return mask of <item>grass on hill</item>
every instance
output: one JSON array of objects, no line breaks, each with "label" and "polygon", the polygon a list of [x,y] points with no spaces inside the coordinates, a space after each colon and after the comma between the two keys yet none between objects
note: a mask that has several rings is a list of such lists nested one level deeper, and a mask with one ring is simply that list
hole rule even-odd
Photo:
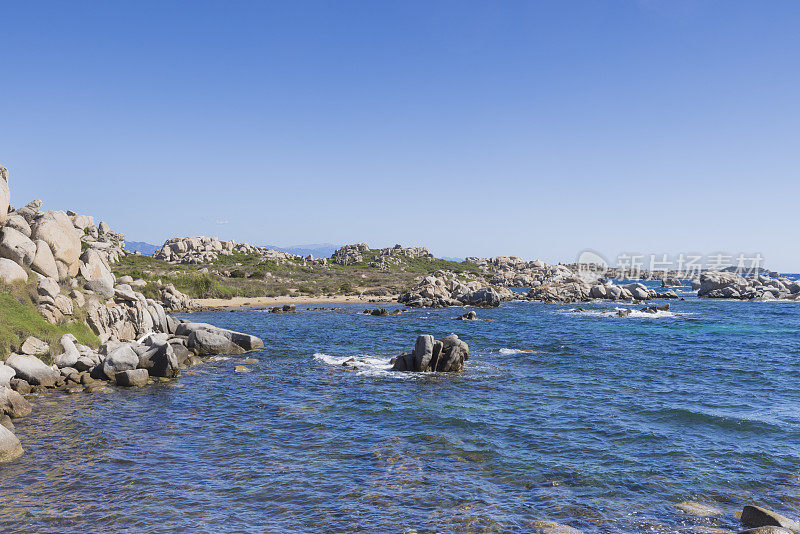
[{"label": "grass on hill", "polygon": [[[95,347],[99,346],[99,340],[86,323],[80,318],[57,325],[51,324],[42,317],[36,308],[36,289],[34,285],[18,283],[10,285],[0,284],[0,358],[5,359],[14,349],[18,349],[28,336],[33,336],[49,343],[51,347],[51,357],[62,352],[59,340],[63,335],[69,333],[74,335],[80,344]],[[44,361],[49,361],[47,357],[43,357]]]},{"label": "grass on hill", "polygon": [[379,249],[363,253],[364,261],[346,266],[330,263],[326,266],[309,263],[266,260],[256,254],[241,254],[221,255],[213,262],[196,265],[175,265],[144,255],[127,255],[112,267],[117,276],[127,275],[150,282],[143,292],[149,298],[158,298],[158,282],[174,284],[177,289],[193,298],[272,297],[292,294],[310,296],[335,295],[389,295],[407,291],[419,276],[446,269],[461,274],[479,274],[479,267],[474,263],[422,258],[414,259],[401,256],[392,257],[387,270],[381,270],[368,266],[374,255],[379,254]]}]

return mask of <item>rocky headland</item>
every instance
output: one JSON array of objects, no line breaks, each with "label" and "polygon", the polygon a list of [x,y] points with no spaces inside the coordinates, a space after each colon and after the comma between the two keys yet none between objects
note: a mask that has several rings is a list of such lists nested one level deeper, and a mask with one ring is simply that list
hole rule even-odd
[{"label": "rocky headland", "polygon": [[[129,276],[115,276],[112,266],[126,256],[123,234],[112,231],[104,221],[96,225],[93,217],[69,211],[42,211],[42,201],[35,200],[18,209],[12,207],[8,171],[0,165],[0,288],[7,304],[2,311],[0,361],[0,461],[11,461],[23,453],[22,445],[13,433],[13,419],[27,415],[33,409],[27,396],[57,390],[70,394],[106,392],[111,387],[142,387],[156,379],[170,379],[179,376],[181,368],[200,363],[201,358],[219,354],[240,354],[264,346],[259,338],[205,324],[173,319],[167,312],[195,308],[196,302],[170,284],[158,284],[157,299],[147,297],[141,292],[149,283]],[[72,330],[82,337],[81,343]]]}]

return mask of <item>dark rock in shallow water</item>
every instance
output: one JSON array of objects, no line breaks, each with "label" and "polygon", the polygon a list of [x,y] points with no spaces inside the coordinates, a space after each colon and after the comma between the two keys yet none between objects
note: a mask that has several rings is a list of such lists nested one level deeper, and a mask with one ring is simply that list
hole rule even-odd
[{"label": "dark rock in shallow water", "polygon": [[12,389],[23,395],[29,394],[31,392],[31,388],[30,384],[26,381],[20,378],[12,378],[9,382],[11,389]]},{"label": "dark rock in shallow water", "polygon": [[8,429],[4,426],[0,424],[0,464],[14,460],[23,454],[23,450],[17,437]]},{"label": "dark rock in shallow water", "polygon": [[469,357],[468,345],[458,338],[454,333],[438,341],[430,335],[420,335],[417,339],[415,347],[412,353],[397,357],[394,361],[393,370],[402,371],[424,372],[429,371],[446,372],[459,371],[463,369],[464,363]]},{"label": "dark rock in shallow water", "polygon": [[142,370],[147,370],[150,376],[174,378],[180,374],[179,367],[179,363],[172,344],[168,343],[151,346],[139,355],[139,361],[138,368]]},{"label": "dark rock in shallow water", "polygon": [[31,413],[31,405],[24,399],[20,393],[12,389],[0,386],[0,414],[4,414],[12,418],[22,417]]},{"label": "dark rock in shallow water", "polygon": [[657,306],[650,306],[642,308],[641,311],[646,313],[650,313],[654,314],[660,311],[670,311],[670,305],[668,304],[663,304],[665,305]]},{"label": "dark rock in shallow water", "polygon": [[478,319],[477,314],[475,311],[470,311],[466,313],[455,318],[458,320],[476,320]]},{"label": "dark rock in shallow water", "polygon": [[800,524],[796,521],[768,509],[753,505],[746,505],[743,509],[741,516],[741,522],[747,527],[751,528],[772,526],[777,527],[782,527],[794,532],[800,531]]},{"label": "dark rock in shallow water", "polygon": [[149,374],[147,369],[136,369],[134,370],[128,370],[119,372],[115,375],[115,379],[118,386],[129,387],[143,387],[147,385]]},{"label": "dark rock in shallow water", "polygon": [[627,317],[631,315],[631,309],[620,309],[619,311],[618,309],[617,315],[621,317]]},{"label": "dark rock in shallow water", "polygon": [[387,310],[385,308],[382,308],[378,309],[372,310],[371,315],[374,316],[387,316],[388,314]]},{"label": "dark rock in shallow water", "polygon": [[785,528],[773,526],[766,526],[762,527],[758,527],[737,532],[739,534],[793,534],[793,531]]}]

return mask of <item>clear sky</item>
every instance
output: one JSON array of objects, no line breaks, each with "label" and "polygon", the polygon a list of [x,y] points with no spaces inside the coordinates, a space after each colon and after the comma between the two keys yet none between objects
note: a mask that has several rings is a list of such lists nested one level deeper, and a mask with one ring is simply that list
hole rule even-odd
[{"label": "clear sky", "polygon": [[425,245],[441,256],[513,254],[552,261],[572,261],[584,247],[604,253],[761,252],[771,268],[800,272],[798,236],[800,177],[800,1],[483,1],[173,2],[0,2],[4,44],[0,48],[0,162],[11,170],[13,204],[21,205],[40,197],[48,209],[69,209],[95,215],[134,240],[160,243],[171,236],[204,234],[253,243],[294,244],[315,242]]}]

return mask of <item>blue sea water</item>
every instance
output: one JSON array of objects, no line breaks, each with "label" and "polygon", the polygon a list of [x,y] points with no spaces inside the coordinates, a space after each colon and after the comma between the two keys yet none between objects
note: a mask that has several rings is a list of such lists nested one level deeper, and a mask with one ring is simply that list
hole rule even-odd
[{"label": "blue sea water", "polygon": [[[197,313],[190,318],[262,336],[267,348],[248,355],[258,359],[249,375],[232,372],[242,355],[187,369],[179,380],[142,389],[90,395],[45,394],[33,401],[35,413],[17,422],[16,432],[27,452],[16,462],[0,467],[0,531],[16,532],[531,532],[538,521],[554,521],[590,533],[641,532],[702,532],[700,526],[736,530],[739,525],[732,514],[753,501],[798,518],[800,508],[800,303],[700,300],[684,287],[685,301],[671,301],[672,311],[621,317],[601,311],[638,306],[608,303],[561,305],[513,301],[491,310],[478,310],[479,322],[454,321],[464,309],[412,310],[398,316],[376,317],[359,314],[369,305],[341,305],[339,310],[275,314],[253,311]],[[420,333],[457,334],[470,345],[471,356],[463,373],[411,375],[389,372],[389,358],[410,349]],[[723,515],[703,518],[686,515],[673,505],[687,499],[719,507]],[[341,364],[355,357],[357,370]]]}]

